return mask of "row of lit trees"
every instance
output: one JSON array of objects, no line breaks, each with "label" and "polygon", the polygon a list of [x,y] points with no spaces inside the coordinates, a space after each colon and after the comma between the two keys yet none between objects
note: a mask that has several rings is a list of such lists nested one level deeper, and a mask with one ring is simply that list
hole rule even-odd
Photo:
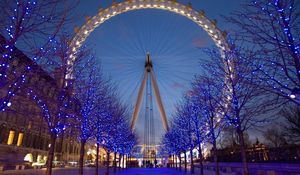
[{"label": "row of lit trees", "polygon": [[44,120],[48,123],[51,139],[50,148],[47,161],[47,174],[51,174],[56,138],[63,137],[63,133],[70,129],[77,131],[73,133],[73,137],[78,135],[78,138],[81,143],[79,165],[79,173],[83,175],[83,169],[85,150],[85,146],[87,142],[96,143],[96,174],[98,174],[99,151],[100,147],[105,149],[107,153],[107,175],[109,172],[109,156],[111,152],[117,153],[121,156],[128,155],[131,151],[136,143],[136,139],[135,135],[130,128],[129,121],[129,114],[126,106],[120,103],[116,87],[111,81],[103,76],[101,68],[96,59],[85,46],[76,54],[77,58],[74,64],[74,70],[72,73],[72,79],[65,79],[68,68],[67,62],[68,56],[68,49],[69,35],[61,34],[58,39],[53,39],[52,43],[47,50],[47,57],[51,57],[44,62],[49,72],[54,72],[57,84],[58,95],[48,106],[54,106],[47,117],[50,120]]},{"label": "row of lit trees", "polygon": [[[270,111],[276,111],[281,104],[288,101],[299,104],[299,77],[300,41],[299,37],[300,25],[299,2],[292,0],[283,0],[271,1],[266,0],[262,1],[254,1],[244,6],[243,10],[237,12],[231,17],[227,18],[229,22],[235,24],[237,30],[233,34],[234,38],[229,41],[230,48],[226,51],[222,53],[214,49],[204,50],[205,53],[209,55],[210,60],[201,61],[201,65],[204,69],[203,74],[196,77],[192,83],[192,88],[185,96],[178,108],[176,114],[172,120],[172,129],[165,134],[163,141],[166,150],[171,154],[178,155],[194,148],[199,147],[201,174],[203,174],[202,158],[201,151],[201,143],[211,143],[213,155],[215,163],[216,175],[220,174],[219,170],[217,152],[217,139],[223,129],[229,127],[234,127],[239,140],[240,150],[243,166],[243,174],[249,175],[244,138],[244,134],[249,128],[262,125],[270,119],[267,115],[263,115]],[[191,170],[193,173],[193,165],[191,165]],[[183,140],[178,142],[176,138]]]},{"label": "row of lit trees", "polygon": [[84,152],[85,144],[90,140],[96,143],[96,174],[98,174],[98,168],[99,148],[101,147],[105,149],[107,154],[107,169],[106,173],[109,174],[109,163],[110,153],[114,153],[114,170],[116,170],[116,154],[119,153],[119,162],[121,156],[128,155],[131,151],[136,143],[136,138],[129,125],[129,114],[126,107],[120,103],[116,92],[116,88],[113,86],[111,81],[104,78],[99,67],[96,63],[93,56],[88,59],[84,59],[83,64],[78,64],[75,68],[75,82],[73,82],[75,87],[75,96],[80,105],[80,140],[81,144],[80,159],[79,163],[80,167],[80,174],[83,174]]},{"label": "row of lit trees", "polygon": [[47,104],[56,106],[50,113],[49,120],[45,120],[48,124],[51,137],[51,144],[47,161],[47,174],[51,174],[55,147],[55,142],[57,138],[61,137],[65,130],[72,129],[77,131],[79,140],[81,144],[79,164],[79,173],[83,175],[83,169],[85,150],[85,146],[87,142],[96,143],[96,174],[98,174],[99,151],[100,147],[105,149],[107,153],[107,175],[109,172],[109,156],[111,152],[117,153],[121,156],[128,155],[131,151],[136,143],[136,139],[135,135],[130,128],[129,121],[129,114],[126,106],[120,103],[116,87],[111,81],[103,76],[101,69],[101,65],[97,64],[97,60],[85,46],[76,54],[77,59],[74,63],[74,69],[72,73],[72,79],[65,79],[68,68],[67,62],[68,56],[69,36],[63,33],[59,35],[58,39],[53,39],[52,44],[46,47],[48,59],[43,63],[48,66],[45,68],[50,72],[55,72],[56,76],[58,95],[54,102]]},{"label": "row of lit trees", "polygon": [[[205,69],[203,75],[196,76],[193,81],[191,90],[187,92],[182,101],[177,108],[176,114],[171,121],[172,125],[172,129],[166,133],[163,143],[173,154],[179,155],[188,151],[192,154],[192,150],[197,147],[199,152],[201,172],[203,174],[202,156],[201,145],[207,143],[212,144],[212,151],[216,169],[216,174],[220,175],[217,154],[217,142],[222,130],[228,127],[234,127],[239,140],[240,149],[242,161],[244,165],[244,172],[247,173],[248,169],[244,139],[244,134],[246,130],[253,127],[262,125],[270,119],[267,116],[261,116],[276,106],[275,96],[266,94],[261,87],[259,89],[260,81],[257,81],[257,72],[251,69],[255,63],[252,58],[255,54],[248,51],[244,52],[240,49],[232,48],[232,51],[221,54],[216,50],[212,50],[204,51],[210,56],[210,60],[203,61],[202,67]],[[191,158],[191,170],[193,173],[193,161]],[[182,142],[175,141],[175,138],[179,138]]]},{"label": "row of lit trees", "polygon": [[[41,109],[44,120],[47,124],[50,137],[50,145],[47,162],[47,170],[46,174],[52,174],[52,166],[57,138],[61,137],[67,130],[71,128],[79,131],[79,139],[81,144],[80,157],[80,175],[82,171],[85,144],[92,139],[97,145],[97,155],[100,146],[106,149],[108,156],[110,152],[116,152],[120,155],[124,155],[129,153],[135,144],[136,140],[135,136],[130,129],[128,122],[128,113],[127,108],[120,103],[115,88],[110,81],[105,79],[95,63],[95,59],[85,47],[76,53],[76,59],[72,80],[65,79],[69,68],[67,63],[68,61],[69,42],[72,37],[67,35],[64,30],[66,24],[68,24],[72,18],[72,12],[77,3],[73,1],[57,0],[43,0],[13,1],[5,0],[0,5],[1,10],[0,15],[1,22],[0,27],[0,33],[5,39],[4,43],[1,43],[0,74],[0,86],[1,90],[0,105],[0,110],[3,111],[12,105],[12,100],[14,96],[28,91],[28,93]],[[32,65],[40,65],[50,74],[54,74],[56,82],[53,86],[55,89],[55,94],[50,104],[47,96],[42,96],[37,92],[38,87],[32,87],[27,90],[26,82],[29,78],[30,73],[35,74]],[[28,65],[11,72],[9,68],[16,56],[16,48],[18,48],[32,58],[32,62]],[[98,171],[98,161],[96,161],[97,165]]]}]

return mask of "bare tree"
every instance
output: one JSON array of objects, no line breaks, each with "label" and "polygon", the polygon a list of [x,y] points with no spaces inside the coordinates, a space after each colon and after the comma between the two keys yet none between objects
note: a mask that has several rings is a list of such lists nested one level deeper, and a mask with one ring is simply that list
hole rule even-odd
[{"label": "bare tree", "polygon": [[263,134],[264,137],[266,141],[266,145],[267,143],[270,147],[274,147],[277,148],[286,144],[287,144],[287,142],[283,132],[280,130],[282,129],[275,126],[272,127],[266,130]]},{"label": "bare tree", "polygon": [[286,134],[290,141],[298,143],[300,142],[300,110],[299,106],[295,105],[291,105],[283,109],[281,113],[280,113],[284,118],[285,124],[283,125],[285,132],[285,136]]},{"label": "bare tree", "polygon": [[[227,126],[227,127],[223,129],[220,138],[220,143],[219,141],[220,148],[230,148],[235,149],[239,147],[239,139],[234,126]],[[246,147],[251,146],[251,142],[249,138],[249,134],[246,132],[244,132],[244,139]]]}]

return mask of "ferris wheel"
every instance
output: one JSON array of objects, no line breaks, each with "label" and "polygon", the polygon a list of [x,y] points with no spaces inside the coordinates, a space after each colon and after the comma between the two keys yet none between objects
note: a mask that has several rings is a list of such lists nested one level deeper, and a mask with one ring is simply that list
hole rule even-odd
[{"label": "ferris wheel", "polygon": [[[128,0],[120,3],[114,3],[109,7],[105,9],[100,9],[98,13],[93,17],[86,19],[86,23],[79,28],[75,29],[76,34],[70,45],[69,57],[68,61],[69,67],[68,73],[65,79],[72,79],[73,64],[76,59],[76,52],[85,42],[96,47],[95,53],[101,60],[103,72],[109,76],[119,84],[119,93],[123,101],[132,107],[133,118],[132,119],[132,129],[136,129],[145,138],[140,140],[142,144],[157,144],[164,129],[168,129],[167,119],[171,117],[176,105],[187,88],[194,75],[201,73],[201,69],[198,63],[199,59],[206,59],[199,49],[199,47],[206,47],[217,46],[221,52],[225,51],[228,47],[225,34],[217,28],[216,22],[208,19],[203,11],[194,10],[190,4],[184,5],[175,1],[163,0]],[[145,79],[145,73],[147,53],[151,54],[151,65],[153,76],[150,75],[150,82],[143,83]],[[155,91],[155,98],[158,105],[153,105],[152,97],[153,99],[152,91]],[[151,87],[157,83],[158,95],[156,89]],[[139,98],[142,94],[146,98]],[[140,89],[144,87],[145,91]]]}]

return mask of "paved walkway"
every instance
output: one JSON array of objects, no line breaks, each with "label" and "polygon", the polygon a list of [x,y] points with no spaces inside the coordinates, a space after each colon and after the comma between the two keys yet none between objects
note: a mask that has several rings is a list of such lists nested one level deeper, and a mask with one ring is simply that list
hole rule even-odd
[{"label": "paved walkway", "polygon": [[[134,168],[130,169],[127,170],[123,171],[122,171],[116,175],[191,175],[190,172],[185,173],[182,171],[180,172],[179,170],[167,168],[153,168],[149,169],[145,168]],[[212,171],[205,170],[205,175],[213,175],[216,174]],[[221,175],[235,175],[237,174],[231,173],[221,173]],[[199,174],[199,173],[196,169],[195,175]]]},{"label": "paved walkway", "polygon": [[117,175],[181,175],[185,174],[174,169],[166,168],[131,168],[133,169],[129,169],[122,172],[122,171]]},{"label": "paved walkway", "polygon": [[[122,170],[115,174],[111,172],[110,174],[113,175],[186,175],[190,175],[189,171],[188,173],[181,172],[175,169],[167,168],[132,168],[128,169]],[[26,170],[12,171],[8,171],[0,172],[0,175],[44,175],[45,173],[45,169],[40,169],[42,170]],[[53,171],[53,175],[78,175],[78,168],[54,168]],[[84,175],[94,175],[95,173],[95,169],[93,168],[84,168]],[[99,169],[99,175],[103,175],[105,174],[105,170],[103,167]],[[214,175],[214,172],[212,171],[205,170],[205,175]],[[236,175],[233,173],[221,173],[221,175]],[[200,173],[196,170],[195,174],[199,174]]]}]

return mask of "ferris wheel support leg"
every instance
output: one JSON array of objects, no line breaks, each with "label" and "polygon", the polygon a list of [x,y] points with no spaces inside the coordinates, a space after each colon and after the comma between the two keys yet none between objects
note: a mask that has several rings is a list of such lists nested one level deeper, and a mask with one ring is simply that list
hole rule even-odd
[{"label": "ferris wheel support leg", "polygon": [[163,125],[165,130],[168,131],[169,129],[168,125],[165,111],[163,105],[160,94],[157,83],[154,76],[153,70],[151,67],[150,74],[151,82],[153,86],[152,85],[154,92],[155,96],[157,105],[159,110],[161,119],[162,119]]},{"label": "ferris wheel support leg", "polygon": [[140,110],[142,101],[145,87],[147,78],[147,70],[145,69],[143,76],[142,84],[141,85],[139,89],[138,95],[136,103],[134,107],[134,111],[131,123],[131,127],[132,131],[135,127],[135,126]]}]

